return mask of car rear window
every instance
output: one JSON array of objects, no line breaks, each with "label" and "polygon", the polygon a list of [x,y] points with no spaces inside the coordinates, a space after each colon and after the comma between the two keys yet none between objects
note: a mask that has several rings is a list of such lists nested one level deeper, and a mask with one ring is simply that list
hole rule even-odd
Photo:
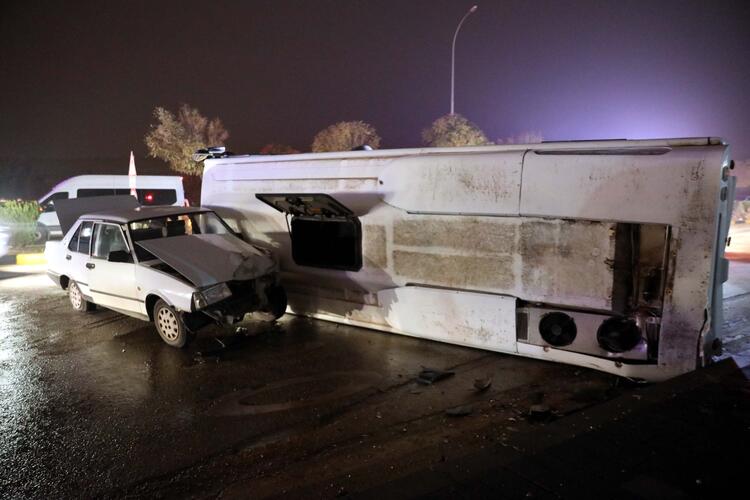
[{"label": "car rear window", "polygon": [[71,239],[68,245],[68,249],[75,252],[89,254],[91,238],[93,226],[93,222],[89,221],[84,221],[78,228]]}]

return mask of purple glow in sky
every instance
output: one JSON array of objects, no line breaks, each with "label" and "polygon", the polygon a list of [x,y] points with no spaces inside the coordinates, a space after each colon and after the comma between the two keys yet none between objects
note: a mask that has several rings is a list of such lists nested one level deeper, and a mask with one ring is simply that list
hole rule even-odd
[{"label": "purple glow in sky", "polygon": [[144,139],[154,106],[173,108],[186,101],[208,116],[220,116],[231,133],[229,145],[236,152],[254,152],[268,142],[287,143],[306,151],[317,131],[338,120],[362,119],[373,124],[383,138],[383,147],[420,146],[420,130],[450,109],[450,45],[457,22],[474,2],[480,7],[463,25],[456,45],[456,110],[481,126],[491,139],[539,130],[546,139],[642,138],[676,136],[724,136],[732,143],[736,159],[750,158],[750,2],[735,0],[711,2],[693,0],[545,1],[382,0],[254,1],[168,1],[82,2],[3,1],[0,7],[0,157],[120,157],[135,149],[136,158],[145,155]]}]

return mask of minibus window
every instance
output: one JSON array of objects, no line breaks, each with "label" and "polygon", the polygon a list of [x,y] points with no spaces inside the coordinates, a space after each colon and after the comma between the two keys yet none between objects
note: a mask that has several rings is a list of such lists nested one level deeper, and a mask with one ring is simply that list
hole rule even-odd
[{"label": "minibus window", "polygon": [[137,193],[139,202],[144,205],[170,205],[175,204],[177,200],[176,191],[173,189],[137,189]]},{"label": "minibus window", "polygon": [[114,189],[100,188],[88,188],[84,189],[77,189],[77,197],[83,197],[106,196],[110,196],[115,194]]},{"label": "minibus window", "polygon": [[58,192],[54,193],[40,203],[41,208],[43,212],[48,213],[55,211],[54,202],[55,200],[64,199],[68,199],[68,192]]}]

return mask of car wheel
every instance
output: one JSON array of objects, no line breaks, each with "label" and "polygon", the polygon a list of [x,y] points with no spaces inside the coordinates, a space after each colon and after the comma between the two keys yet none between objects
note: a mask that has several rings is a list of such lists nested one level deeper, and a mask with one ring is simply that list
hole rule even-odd
[{"label": "car wheel", "polygon": [[45,243],[48,239],[49,235],[47,230],[43,227],[41,225],[37,225],[34,231],[33,236],[33,242],[36,244],[41,244]]},{"label": "car wheel", "polygon": [[268,288],[266,292],[268,302],[268,306],[256,314],[257,318],[263,321],[275,321],[285,314],[287,306],[287,296],[285,290],[282,286],[274,286]]},{"label": "car wheel", "polygon": [[182,348],[187,344],[188,338],[188,332],[180,316],[175,309],[162,300],[160,298],[156,303],[153,310],[153,318],[157,331],[164,342],[173,347]]},{"label": "car wheel", "polygon": [[97,307],[94,303],[86,300],[81,292],[79,287],[75,281],[70,281],[68,288],[68,293],[70,302],[72,306],[76,311],[83,312],[88,312],[92,311]]}]

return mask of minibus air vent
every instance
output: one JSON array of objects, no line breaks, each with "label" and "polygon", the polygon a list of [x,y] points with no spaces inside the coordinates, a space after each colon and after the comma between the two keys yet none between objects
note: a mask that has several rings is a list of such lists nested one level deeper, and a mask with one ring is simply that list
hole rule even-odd
[{"label": "minibus air vent", "polygon": [[542,316],[539,326],[539,331],[544,341],[553,346],[558,347],[566,346],[572,344],[576,337],[577,333],[577,328],[574,319],[570,316],[562,312],[551,312]]},{"label": "minibus air vent", "polygon": [[619,317],[612,317],[602,322],[597,332],[597,341],[602,348],[612,353],[621,353],[626,352],[636,347],[641,340],[641,333],[635,321],[631,318]]}]

